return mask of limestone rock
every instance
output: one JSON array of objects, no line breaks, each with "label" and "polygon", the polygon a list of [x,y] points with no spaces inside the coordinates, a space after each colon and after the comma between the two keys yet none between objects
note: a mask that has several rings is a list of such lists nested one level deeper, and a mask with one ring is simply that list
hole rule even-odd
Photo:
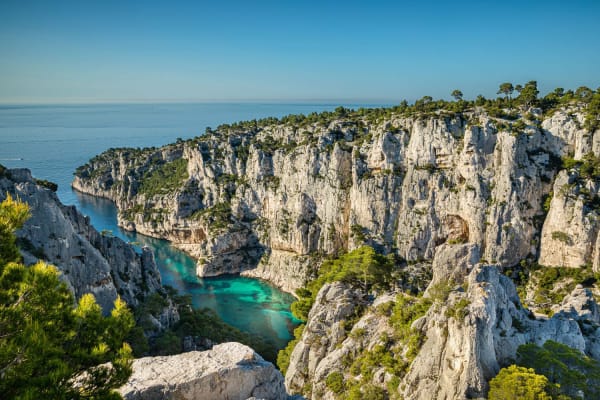
[{"label": "limestone rock", "polygon": [[541,247],[539,263],[543,265],[554,266],[580,267],[588,263],[593,264],[596,271],[598,267],[598,249],[597,243],[600,225],[598,214],[587,204],[588,198],[596,196],[598,189],[592,185],[590,194],[580,195],[582,188],[575,175],[570,174],[566,171],[561,171],[555,180],[553,193],[554,193],[541,235]]},{"label": "limestone rock", "polygon": [[[289,124],[274,124],[255,129],[224,128],[204,136],[155,149],[112,149],[79,168],[72,185],[77,190],[115,200],[122,227],[169,240],[198,259],[198,273],[201,277],[233,272],[266,279],[291,292],[304,284],[319,255],[354,249],[366,242],[384,253],[393,252],[410,261],[432,260],[440,243],[478,245],[481,259],[508,268],[526,258],[537,259],[540,240],[543,261],[556,263],[562,249],[551,240],[552,231],[564,227],[574,218],[581,222],[574,229],[586,235],[581,241],[593,240],[591,245],[574,244],[564,262],[572,266],[600,261],[596,221],[574,201],[564,206],[554,184],[555,197],[550,213],[559,219],[548,222],[541,239],[542,199],[551,191],[560,156],[574,152],[576,158],[592,150],[595,143],[580,126],[584,114],[577,108],[556,111],[538,126],[526,121],[525,132],[506,132],[502,122],[477,109],[462,116],[403,117],[393,114],[382,121],[359,121],[341,117],[324,125],[293,126]],[[187,161],[187,176],[177,190],[150,195],[138,191],[147,174],[180,157]],[[596,188],[588,187],[593,196]]]},{"label": "limestone rock", "polygon": [[[319,292],[310,313],[301,339],[294,349],[290,357],[290,364],[285,377],[286,386],[291,393],[299,393],[305,385],[313,383],[316,371],[323,359],[335,350],[338,345],[346,338],[345,323],[352,315],[358,306],[364,303],[364,294],[352,289],[349,285],[340,282],[324,285]],[[339,358],[333,358],[334,362],[339,362]]]},{"label": "limestone rock", "polygon": [[[54,192],[36,184],[29,171],[24,169],[8,170],[8,175],[0,178],[0,202],[7,193],[27,203],[30,208],[31,215],[17,235],[25,262],[30,265],[41,259],[58,267],[61,272],[61,279],[67,283],[77,299],[86,293],[92,293],[106,314],[112,309],[114,300],[120,295],[129,305],[136,306],[141,298],[156,292],[162,292],[160,273],[150,249],[142,249],[141,254],[136,252],[132,246],[115,237],[99,233],[91,224],[89,219],[77,211],[75,207],[62,205]],[[162,322],[166,327],[178,318],[177,311],[172,308]]]},{"label": "limestone rock", "polygon": [[158,400],[169,399],[188,400],[201,399],[206,400],[237,399],[241,400],[252,398],[271,400],[287,400],[282,374],[270,363],[265,361],[249,347],[235,342],[216,345],[210,350],[202,352],[194,351],[171,356],[149,357],[133,360],[133,373],[126,384],[118,390],[126,400]]}]

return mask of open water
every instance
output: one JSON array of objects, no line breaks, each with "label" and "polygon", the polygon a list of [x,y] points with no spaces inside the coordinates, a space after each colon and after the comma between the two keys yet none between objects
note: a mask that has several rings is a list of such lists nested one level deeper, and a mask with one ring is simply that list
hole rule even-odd
[{"label": "open water", "polygon": [[[247,332],[257,334],[283,348],[291,338],[292,331],[298,322],[292,316],[289,308],[294,297],[260,280],[234,276],[201,279],[195,276],[195,261],[184,253],[170,246],[168,242],[120,230],[116,224],[116,209],[110,201],[80,194],[70,189],[74,168],[85,163],[92,157],[111,147],[140,147],[159,146],[173,142],[178,138],[191,138],[202,134],[207,126],[215,128],[220,124],[265,117],[332,110],[339,105],[303,103],[298,104],[220,103],[173,103],[169,104],[105,104],[83,105],[28,105],[0,106],[0,164],[10,168],[30,168],[35,177],[52,181],[59,185],[58,195],[63,203],[76,205],[82,213],[89,216],[94,226],[100,231],[106,229],[125,240],[146,244],[153,248],[164,284],[172,286],[181,292],[191,295],[194,306],[212,308],[225,321]],[[345,107],[371,106],[346,104]]]}]

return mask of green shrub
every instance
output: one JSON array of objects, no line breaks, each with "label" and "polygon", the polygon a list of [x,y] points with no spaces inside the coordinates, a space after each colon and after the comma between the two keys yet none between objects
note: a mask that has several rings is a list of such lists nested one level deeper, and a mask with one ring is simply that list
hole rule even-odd
[{"label": "green shrub", "polygon": [[54,192],[56,192],[58,188],[58,185],[55,183],[47,180],[41,179],[35,179],[36,184],[49,189]]},{"label": "green shrub", "polygon": [[226,202],[220,202],[211,207],[206,208],[196,211],[189,217],[195,220],[204,220],[208,225],[211,233],[216,233],[228,227],[232,221],[232,212],[230,203]]},{"label": "green shrub", "polygon": [[552,393],[557,390],[551,385],[546,377],[535,373],[534,369],[520,367],[512,365],[508,367],[501,369],[497,376],[490,381],[490,390],[488,396],[488,400],[553,400]]},{"label": "green shrub", "polygon": [[174,191],[180,188],[188,177],[187,168],[187,160],[183,158],[180,158],[173,161],[162,164],[157,168],[146,173],[141,177],[138,193],[148,196],[152,196],[160,194],[166,194]]},{"label": "green shrub", "polygon": [[329,374],[326,379],[326,386],[333,392],[337,394],[343,393],[344,389],[344,378],[341,372],[336,371]]},{"label": "green shrub", "polygon": [[338,281],[349,283],[367,290],[388,287],[393,265],[390,259],[378,253],[370,246],[363,246],[347,254],[342,255],[335,259],[325,261],[318,272],[318,278],[308,283],[305,289],[296,293],[300,296],[297,301],[292,304],[292,311],[295,317],[305,321],[320,288],[327,283]]},{"label": "green shrub", "polygon": [[469,312],[468,307],[470,304],[470,300],[466,298],[462,298],[453,305],[446,310],[446,315],[448,318],[452,317],[460,321],[464,320],[468,313]]},{"label": "green shrub", "polygon": [[305,325],[302,324],[295,328],[294,333],[294,338],[288,343],[286,347],[278,352],[277,359],[277,365],[284,376],[290,364],[290,358],[294,348],[299,341],[302,335]]},{"label": "green shrub", "polygon": [[585,399],[595,399],[600,398],[600,362],[586,356],[577,350],[560,343],[549,340],[541,347],[534,344],[521,345],[517,351],[517,364],[523,367],[531,368],[538,374],[544,375],[550,383],[555,384],[563,394],[575,397],[582,391]]}]

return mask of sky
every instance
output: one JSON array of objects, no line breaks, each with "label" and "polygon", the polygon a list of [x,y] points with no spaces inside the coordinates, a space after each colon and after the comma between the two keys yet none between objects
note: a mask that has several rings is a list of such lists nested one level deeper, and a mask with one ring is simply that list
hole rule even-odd
[{"label": "sky", "polygon": [[36,103],[172,101],[319,101],[396,102],[404,99],[412,101],[425,95],[448,99],[453,89],[460,89],[468,99],[479,95],[494,97],[501,82],[525,83],[530,80],[537,80],[542,93],[561,87],[574,89],[583,85],[593,88],[600,86],[600,0],[410,1],[311,1],[249,1],[125,1],[0,0],[0,103]]}]

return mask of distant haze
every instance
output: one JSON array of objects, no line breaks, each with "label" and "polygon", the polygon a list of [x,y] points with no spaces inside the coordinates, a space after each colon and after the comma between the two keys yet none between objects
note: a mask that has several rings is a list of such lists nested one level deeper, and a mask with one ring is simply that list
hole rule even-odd
[{"label": "distant haze", "polygon": [[0,5],[0,103],[59,103],[181,101],[258,101],[397,102],[403,99],[413,100],[427,94],[435,98],[449,98],[452,89],[461,89],[466,98],[495,96],[499,83],[506,81],[519,83],[537,79],[542,94],[556,87],[574,88],[583,85],[596,89],[600,84],[600,29],[600,0],[462,1],[295,1],[96,1],[41,1],[1,0]]}]

